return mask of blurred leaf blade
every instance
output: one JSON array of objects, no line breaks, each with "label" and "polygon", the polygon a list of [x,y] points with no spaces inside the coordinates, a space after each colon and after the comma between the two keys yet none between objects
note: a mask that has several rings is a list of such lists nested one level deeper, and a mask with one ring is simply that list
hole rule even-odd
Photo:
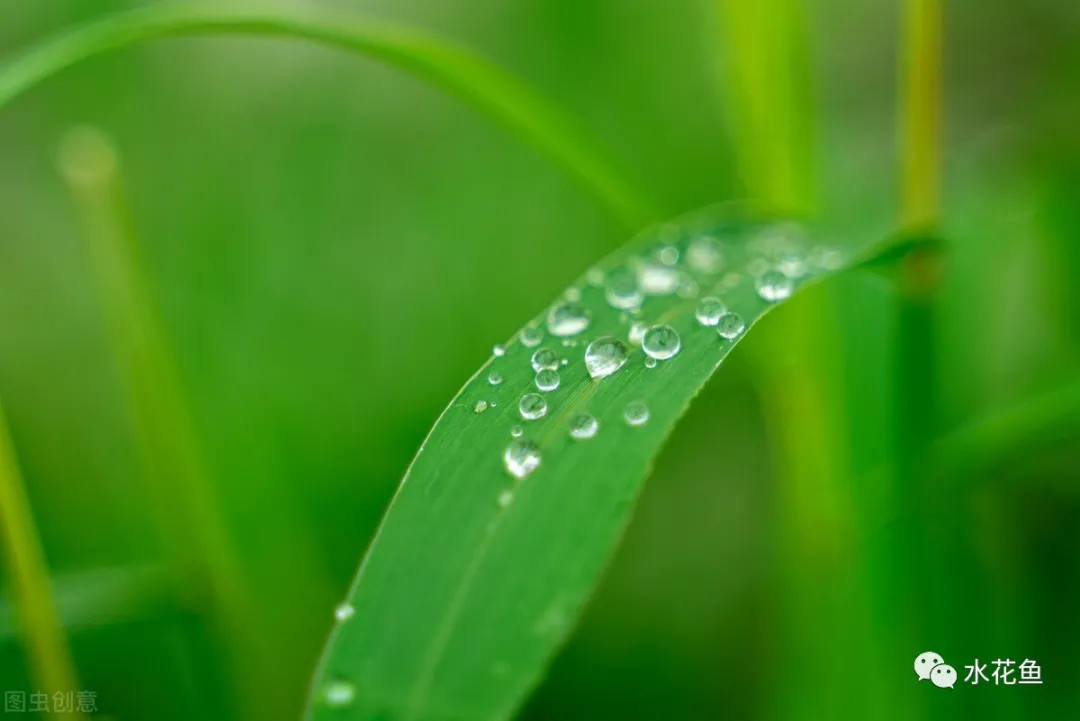
[{"label": "blurred leaf blade", "polygon": [[[715,207],[647,231],[599,264],[488,361],[444,411],[409,469],[368,552],[323,659],[309,705],[311,718],[390,719],[501,719],[510,717],[540,678],[552,653],[564,641],[621,534],[642,484],[660,448],[697,393],[741,336],[726,339],[696,318],[702,298],[716,297],[749,328],[777,301],[844,265],[838,250],[810,245],[800,226],[757,219]],[[519,405],[526,394],[538,393],[534,353],[545,348],[560,357],[558,389],[543,393],[546,411],[540,419],[526,420]],[[680,351],[649,369],[643,349],[630,339],[634,323],[671,326],[680,337]],[[591,379],[584,358],[589,341],[617,337],[630,350],[626,364],[609,377]],[[591,320],[581,335],[553,336],[550,314],[567,302],[579,304]],[[612,306],[611,295],[627,276],[635,278],[635,289],[653,288],[636,315]],[[525,440],[541,455],[535,468],[522,479],[510,472],[503,453]],[[584,413],[598,420],[596,436],[580,441],[569,436],[570,422]],[[726,265],[716,272],[699,272],[705,248],[719,249]],[[633,426],[625,418],[631,403],[643,403],[649,413],[647,422]],[[539,330],[545,337],[536,345],[522,339]],[[669,272],[680,280],[663,287]],[[516,441],[513,427],[523,426]]]},{"label": "blurred leaf blade", "polygon": [[204,4],[164,3],[116,15],[66,32],[0,64],[0,107],[48,78],[83,60],[158,37],[224,34],[301,39],[363,55],[403,70],[457,97],[507,129],[564,170],[629,229],[635,229],[659,217],[651,203],[602,148],[600,142],[555,105],[509,73],[478,55],[436,36],[405,27],[346,14],[305,10],[231,10]]}]

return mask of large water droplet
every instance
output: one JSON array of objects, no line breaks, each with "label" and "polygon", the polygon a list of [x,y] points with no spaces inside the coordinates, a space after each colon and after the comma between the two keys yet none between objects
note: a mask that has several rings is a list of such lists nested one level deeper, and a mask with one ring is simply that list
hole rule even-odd
[{"label": "large water droplet", "polygon": [[488,380],[489,384],[496,386],[502,383],[503,379],[500,373],[496,372],[489,373]]},{"label": "large water droplet", "polygon": [[776,302],[788,298],[794,290],[794,285],[791,279],[779,270],[771,269],[761,274],[756,283],[756,289],[759,296],[769,302]]},{"label": "large water droplet", "polygon": [[522,397],[519,403],[519,410],[522,417],[527,420],[535,420],[544,416],[548,410],[547,402],[543,397],[537,393],[528,393]]},{"label": "large water droplet", "polygon": [[555,351],[547,348],[543,348],[536,351],[531,358],[531,365],[536,372],[544,369],[553,369],[558,367],[559,363],[559,358]]},{"label": "large water droplet", "polygon": [[587,370],[593,379],[600,379],[615,373],[626,363],[628,356],[628,347],[620,340],[611,336],[604,336],[591,342],[585,352],[585,362]]},{"label": "large water droplet", "polygon": [[543,340],[544,334],[543,330],[537,326],[528,326],[520,331],[519,335],[522,345],[526,347],[535,347]]},{"label": "large water droplet", "polygon": [[519,439],[510,443],[504,452],[503,457],[505,468],[516,478],[523,479],[536,469],[540,465],[542,458],[540,448],[532,442],[524,439]]},{"label": "large water droplet", "polygon": [[640,345],[644,335],[648,328],[648,324],[642,321],[635,320],[630,325],[628,337],[632,345]]},{"label": "large water droplet", "polygon": [[686,255],[687,263],[697,272],[707,274],[714,274],[721,269],[723,262],[722,246],[718,240],[710,236],[704,236],[696,239],[689,245]]},{"label": "large water droplet", "polygon": [[355,699],[355,686],[349,681],[342,679],[336,679],[329,682],[324,689],[323,693],[323,697],[327,705],[334,708],[340,708],[349,705]]},{"label": "large water droplet", "polygon": [[729,312],[721,316],[717,325],[717,332],[723,338],[729,340],[733,340],[738,337],[745,331],[746,325],[742,317],[738,313]]},{"label": "large water droplet", "polygon": [[695,315],[700,324],[707,327],[715,327],[726,310],[726,306],[719,298],[713,297],[706,297],[700,301]]},{"label": "large water droplet", "polygon": [[493,355],[497,357],[502,357],[505,353],[506,348],[502,345],[495,345],[492,351]]},{"label": "large water droplet", "polygon": [[355,608],[346,601],[335,608],[334,615],[338,622],[343,622],[352,618],[355,612]]},{"label": "large water droplet", "polygon": [[556,390],[560,383],[560,378],[557,371],[550,369],[543,369],[536,373],[535,382],[538,389],[545,392]]},{"label": "large water droplet", "polygon": [[568,302],[553,307],[549,312],[547,320],[548,329],[551,334],[557,336],[570,336],[578,334],[588,328],[591,318],[590,312],[577,302]]},{"label": "large water droplet", "polygon": [[572,417],[569,422],[569,435],[576,440],[583,440],[593,438],[597,433],[599,426],[598,422],[595,417],[587,413],[580,413]]},{"label": "large water droplet", "polygon": [[608,277],[605,289],[605,297],[610,305],[616,309],[627,310],[637,308],[643,301],[643,294],[638,285],[638,280],[636,275],[624,269],[614,272]]},{"label": "large water droplet", "polygon": [[633,401],[628,404],[624,411],[624,418],[630,426],[640,426],[646,423],[649,418],[649,411],[647,406],[643,403],[639,401]]},{"label": "large water droplet", "polygon": [[638,276],[638,284],[642,292],[651,295],[669,295],[675,292],[679,284],[679,273],[671,267],[650,263],[646,263],[639,267]]},{"label": "large water droplet", "polygon": [[671,358],[679,352],[681,345],[681,340],[675,329],[668,325],[656,325],[647,330],[642,341],[642,349],[649,356],[659,360],[666,360]]},{"label": "large water droplet", "polygon": [[478,414],[483,412],[487,410],[488,404],[486,400],[478,400],[474,406],[474,412]]}]

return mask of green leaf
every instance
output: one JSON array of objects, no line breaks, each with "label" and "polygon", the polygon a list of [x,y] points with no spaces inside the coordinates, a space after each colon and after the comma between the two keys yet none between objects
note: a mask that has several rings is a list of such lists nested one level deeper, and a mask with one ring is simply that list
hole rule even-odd
[{"label": "green leaf", "polygon": [[49,77],[88,58],[158,37],[227,34],[301,39],[363,55],[405,71],[457,97],[506,128],[557,164],[630,228],[637,228],[659,216],[640,190],[626,178],[597,141],[562,110],[510,74],[477,55],[436,36],[405,27],[348,14],[308,9],[228,9],[205,4],[163,3],[112,16],[62,34],[0,64],[0,107]]},{"label": "green leaf", "polygon": [[[704,296],[717,297],[750,328],[775,304],[762,298],[761,281],[777,279],[776,295],[808,285],[846,264],[838,251],[813,245],[799,224],[758,219],[723,208],[713,208],[649,230],[586,273],[570,290],[497,351],[446,408],[412,463],[365,558],[318,671],[308,709],[311,719],[506,719],[538,682],[555,649],[564,641],[619,538],[654,458],[688,405],[736,344],[694,317]],[[543,394],[547,414],[536,420],[524,421],[518,405],[527,393],[540,393],[531,358],[540,349],[552,350],[559,358],[559,388]],[[669,325],[682,340],[679,353],[649,369],[644,351],[629,340],[633,322]],[[592,379],[584,362],[588,343],[607,336],[619,339],[630,350],[626,364],[608,377]],[[637,315],[611,306],[610,291],[627,278],[671,292],[647,295]],[[549,326],[549,312],[572,301],[591,319],[581,333],[557,338]],[[509,472],[503,454],[525,441],[541,455],[539,465],[522,479]],[[570,438],[572,420],[585,412],[598,420],[599,431],[587,441]],[[630,403],[644,403],[649,420],[634,427],[623,417]],[[710,247],[721,250],[722,267],[706,268]],[[541,332],[544,340],[530,348],[524,339]],[[439,364],[439,348],[431,348],[429,363]],[[520,439],[511,434],[517,425],[524,429]]]}]

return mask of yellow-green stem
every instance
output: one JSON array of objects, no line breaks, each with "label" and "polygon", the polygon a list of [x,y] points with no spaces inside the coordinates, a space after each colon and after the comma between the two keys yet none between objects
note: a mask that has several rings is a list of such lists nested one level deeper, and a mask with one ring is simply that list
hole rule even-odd
[{"label": "yellow-green stem", "polygon": [[941,93],[942,13],[939,0],[907,0],[904,23],[904,37],[901,55],[903,93],[901,103],[901,155],[903,167],[901,206],[901,223],[905,230],[925,231],[936,226],[940,213],[941,177]]},{"label": "yellow-green stem", "polygon": [[[2,407],[0,407],[0,535],[4,564],[8,571],[8,585],[13,596],[28,657],[31,677],[38,689],[51,695],[56,692],[73,693],[80,688],[64,630],[61,626],[52,596],[48,568],[25,489]],[[84,717],[81,713],[63,714],[64,718],[77,720]],[[60,718],[54,714],[49,714],[49,718]]]}]

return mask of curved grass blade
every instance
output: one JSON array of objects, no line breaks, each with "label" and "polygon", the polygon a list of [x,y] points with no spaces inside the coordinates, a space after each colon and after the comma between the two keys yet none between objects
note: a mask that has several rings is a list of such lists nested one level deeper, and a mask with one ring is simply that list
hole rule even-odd
[{"label": "curved grass blade", "polygon": [[[674,425],[744,332],[774,305],[801,287],[841,268],[844,257],[834,249],[812,246],[800,225],[755,219],[714,208],[647,231],[593,268],[491,358],[452,401],[425,441],[394,498],[339,617],[317,675],[309,707],[309,718],[389,720],[509,718],[538,681],[551,655],[567,635],[617,541],[652,462]],[[606,337],[627,352],[625,363],[607,377],[591,378],[588,347]],[[644,331],[644,348],[635,341],[644,327],[667,326],[678,336],[678,351],[664,361],[676,344],[667,330]],[[553,380],[535,368],[550,368],[558,374],[558,388],[542,392]]]},{"label": "curved grass blade", "polygon": [[627,179],[603,150],[600,143],[548,100],[511,75],[485,59],[436,36],[392,24],[339,13],[306,9],[227,9],[208,5],[163,3],[113,16],[78,28],[44,42],[0,65],[0,107],[35,85],[80,61],[157,37],[226,34],[302,39],[357,53],[405,71],[456,96],[506,128],[561,167],[628,227],[635,229],[659,217],[644,195]]}]

